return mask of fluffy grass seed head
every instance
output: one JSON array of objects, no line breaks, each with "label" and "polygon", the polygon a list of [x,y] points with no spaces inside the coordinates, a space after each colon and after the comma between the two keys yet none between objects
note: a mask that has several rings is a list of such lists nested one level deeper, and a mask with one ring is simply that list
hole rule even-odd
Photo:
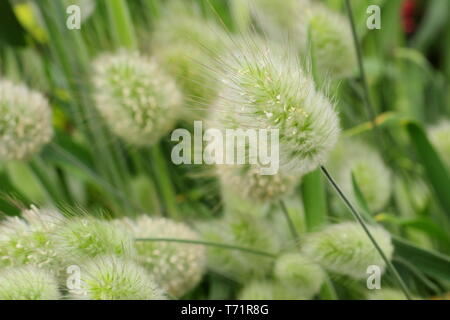
[{"label": "fluffy grass seed head", "polygon": [[357,140],[342,140],[333,152],[329,160],[329,167],[337,182],[344,192],[352,198],[354,202],[356,198],[353,186],[352,177],[352,173],[371,211],[376,212],[383,209],[387,205],[392,193],[392,175],[390,169],[387,167],[378,151],[369,145]]},{"label": "fluffy grass seed head", "polygon": [[103,220],[88,216],[77,217],[67,220],[64,225],[60,226],[55,232],[53,236],[54,243],[59,256],[69,262],[87,258],[93,258],[102,255],[130,256],[134,254],[133,239],[130,234],[118,227],[111,221]]},{"label": "fluffy grass seed head", "polygon": [[428,133],[431,143],[433,144],[442,160],[450,169],[450,120],[444,120],[436,125],[432,126],[428,129]]},{"label": "fluffy grass seed head", "polygon": [[264,31],[268,35],[273,39],[284,39],[283,35],[289,33],[289,39],[299,50],[302,54],[306,56],[310,54],[310,39],[312,42],[315,62],[319,72],[335,78],[341,78],[349,76],[353,73],[357,65],[356,57],[352,39],[351,28],[347,18],[338,13],[333,11],[322,5],[305,0],[288,0],[280,2],[268,0],[256,0],[252,7],[253,14],[258,24]]},{"label": "fluffy grass seed head", "polygon": [[[302,253],[312,260],[318,263],[327,270],[352,277],[356,279],[361,279],[367,276],[367,268],[372,265],[378,266],[383,271],[385,267],[385,263],[376,249],[362,228],[358,223],[350,222],[342,223],[328,226],[321,231],[311,234],[305,241],[302,247]],[[392,258],[393,250],[390,234],[379,226],[370,226],[369,229],[378,244],[385,254],[388,259]]]},{"label": "fluffy grass seed head", "polygon": [[214,115],[211,121],[211,127],[227,129],[279,129],[279,164],[280,170],[292,174],[302,174],[313,170],[320,164],[324,162],[337,142],[340,131],[339,120],[334,107],[328,98],[316,89],[313,81],[302,69],[300,63],[288,52],[284,53],[275,46],[263,44],[240,44],[238,49],[223,58],[223,62],[220,68],[222,87],[218,98],[215,104]]},{"label": "fluffy grass seed head", "polygon": [[152,38],[152,44],[155,56],[170,74],[175,77],[183,90],[192,110],[200,110],[212,100],[217,95],[217,84],[213,81],[212,72],[208,67],[212,62],[212,57],[224,50],[227,37],[219,24],[202,16],[200,9],[193,4],[183,0],[184,1],[169,1],[156,23]]},{"label": "fluffy grass seed head", "polygon": [[325,278],[325,274],[323,270],[320,266],[309,259],[297,253],[288,253],[279,257],[275,263],[274,272],[275,277],[283,286],[292,288],[293,291],[304,297],[310,298],[318,293]]},{"label": "fluffy grass seed head", "polygon": [[0,300],[56,300],[60,299],[60,295],[56,278],[49,272],[38,268],[34,266],[21,266],[23,267],[11,268],[7,268],[0,271]]},{"label": "fluffy grass seed head", "polygon": [[[348,19],[340,14],[332,11],[324,6],[315,4],[311,6],[306,12],[306,18],[308,22],[308,32],[310,33],[318,71],[326,74],[334,78],[344,78],[352,75],[356,69],[357,61],[352,37],[351,28]],[[302,51],[307,52],[307,46]]]},{"label": "fluffy grass seed head", "polygon": [[261,175],[258,167],[250,165],[244,165],[240,166],[236,165],[217,165],[217,172],[223,188],[235,193],[236,195],[245,199],[262,203],[273,202],[286,195],[289,195],[294,189],[300,179],[299,175],[291,175],[280,172],[273,175]]},{"label": "fluffy grass seed head", "polygon": [[[201,279],[205,270],[206,262],[206,251],[203,245],[162,241],[139,241],[134,244],[138,255],[138,261],[150,271],[160,286],[173,296],[180,297],[195,287]],[[135,220],[127,218],[117,221],[132,233],[135,238],[162,238],[194,240],[198,240],[199,236],[185,224],[177,222],[164,218],[152,218],[146,215],[142,215]]]},{"label": "fluffy grass seed head", "polygon": [[124,260],[114,256],[101,256],[80,266],[81,286],[81,290],[76,293],[72,293],[72,299],[103,300],[165,300],[164,292],[157,286],[152,276],[142,267],[132,261]]},{"label": "fluffy grass seed head", "polygon": [[[198,225],[203,240],[216,243],[223,243],[264,252],[273,253],[277,252],[280,247],[278,239],[273,233],[272,227],[263,219],[255,219],[254,215],[238,214],[230,214],[220,219]],[[230,277],[238,280],[245,281],[250,277],[262,277],[270,274],[273,264],[273,260],[269,257],[259,255],[238,250],[231,250],[219,247],[208,246],[208,264],[212,269],[225,274]]]},{"label": "fluffy grass seed head", "polygon": [[238,295],[238,300],[304,300],[305,298],[294,291],[278,282],[271,280],[252,280],[244,286],[241,290]]},{"label": "fluffy grass seed head", "polygon": [[111,130],[125,141],[135,145],[148,145],[154,143],[171,129],[178,115],[182,101],[182,96],[175,82],[157,63],[154,59],[147,58],[135,52],[122,51],[115,54],[105,55],[97,59],[93,65],[94,72],[93,81],[95,89],[95,99],[98,110]]},{"label": "fluffy grass seed head", "polygon": [[51,139],[53,134],[51,109],[47,100],[41,93],[30,89],[23,85],[15,84],[8,80],[0,79],[0,161],[19,160],[23,160],[28,158],[39,152]]},{"label": "fluffy grass seed head", "polygon": [[16,267],[24,265],[31,265],[48,270],[55,274],[58,272],[57,253],[51,238],[51,233],[55,231],[62,221],[62,217],[59,213],[49,210],[38,209],[33,206],[29,209],[23,211],[21,217],[9,217],[0,223],[0,266],[9,267]]}]

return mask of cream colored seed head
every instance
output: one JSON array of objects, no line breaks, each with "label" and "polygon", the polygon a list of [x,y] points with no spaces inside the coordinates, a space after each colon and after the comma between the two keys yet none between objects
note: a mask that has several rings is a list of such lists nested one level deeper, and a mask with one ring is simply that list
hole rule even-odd
[{"label": "cream colored seed head", "polygon": [[115,54],[105,55],[97,59],[93,65],[94,72],[93,81],[95,89],[95,99],[97,108],[111,130],[126,142],[137,145],[148,145],[154,143],[172,128],[179,113],[182,101],[182,96],[174,80],[152,59],[146,58],[135,52],[122,51]]},{"label": "cream colored seed head", "polygon": [[47,100],[41,93],[32,90],[23,85],[18,85],[8,80],[0,79],[0,161],[17,160],[23,160],[28,158],[39,152],[51,139],[53,134],[51,109]]}]

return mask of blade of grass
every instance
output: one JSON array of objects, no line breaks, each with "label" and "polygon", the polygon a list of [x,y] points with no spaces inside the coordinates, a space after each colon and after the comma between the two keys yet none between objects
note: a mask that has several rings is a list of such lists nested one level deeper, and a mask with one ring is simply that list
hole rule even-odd
[{"label": "blade of grass", "polygon": [[429,141],[426,134],[420,126],[415,123],[411,122],[406,125],[406,127],[411,140],[411,142],[415,147],[418,157],[425,169],[426,177],[430,182],[440,204],[443,209],[447,214],[447,217],[450,218],[450,176],[448,171],[437,153]]},{"label": "blade of grass", "polygon": [[299,239],[299,236],[296,230],[294,223],[291,218],[288,210],[286,205],[282,199],[280,199],[279,202],[279,204],[286,219],[293,238],[297,243]]}]

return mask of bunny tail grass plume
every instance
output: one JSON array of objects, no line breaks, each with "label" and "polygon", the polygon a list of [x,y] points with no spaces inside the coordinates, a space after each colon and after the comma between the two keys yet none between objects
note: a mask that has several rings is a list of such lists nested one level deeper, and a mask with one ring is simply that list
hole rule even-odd
[{"label": "bunny tail grass plume", "polygon": [[183,90],[194,115],[202,114],[194,111],[204,109],[217,94],[217,84],[213,81],[212,72],[208,67],[212,62],[211,56],[219,53],[224,50],[227,36],[221,26],[211,19],[207,19],[202,16],[201,9],[192,2],[172,0],[163,9],[161,15],[156,22],[152,38],[152,45],[154,53],[157,58],[170,74],[174,76]]},{"label": "bunny tail grass plume", "polygon": [[157,286],[152,277],[144,268],[132,261],[122,260],[113,256],[102,256],[88,262],[80,266],[81,284],[80,290],[71,293],[72,299],[103,300],[165,300],[164,292]]},{"label": "bunny tail grass plume", "polygon": [[274,281],[268,280],[253,280],[244,286],[238,295],[238,300],[304,300],[305,298],[300,295],[294,293],[293,291],[289,290],[283,285]]},{"label": "bunny tail grass plume", "polygon": [[33,266],[22,266],[24,267],[2,269],[0,272],[0,300],[56,300],[60,299],[60,294],[58,290],[58,286],[57,281],[51,273]]},{"label": "bunny tail grass plume", "polygon": [[279,280],[286,288],[288,288],[302,296],[310,298],[319,292],[321,286],[325,279],[325,274],[320,266],[309,259],[297,253],[290,253],[280,256],[276,261],[274,270],[275,278]]},{"label": "bunny tail grass plume", "polygon": [[357,140],[346,139],[341,141],[333,152],[328,162],[331,171],[337,182],[341,187],[345,194],[349,195],[355,204],[357,203],[352,180],[352,173],[371,211],[376,212],[383,209],[387,205],[392,193],[392,180],[391,172],[384,162],[377,150],[369,145]]},{"label": "bunny tail grass plume", "polygon": [[31,157],[42,149],[51,139],[53,134],[51,109],[47,100],[41,93],[31,90],[23,85],[17,85],[8,80],[0,79],[0,161],[19,160],[23,160]]},{"label": "bunny tail grass plume", "polygon": [[259,44],[241,42],[239,48],[223,58],[223,62],[220,67],[221,81],[223,85],[215,105],[214,115],[211,119],[211,127],[224,129],[257,129],[278,130],[279,138],[279,170],[288,174],[302,174],[313,170],[325,161],[329,153],[336,143],[340,132],[338,116],[332,103],[321,93],[316,90],[314,82],[302,69],[299,63],[287,49],[285,53],[281,49],[272,44]]},{"label": "bunny tail grass plume", "polygon": [[[239,214],[233,214],[219,220],[199,224],[198,227],[202,235],[203,240],[215,243],[222,243],[248,249],[270,253],[274,253],[278,251],[280,246],[278,239],[273,233],[272,227],[263,219],[255,219],[253,215]],[[208,246],[208,264],[212,269],[224,274],[239,281],[245,281],[250,277],[261,277],[269,274],[274,260],[269,257],[258,254],[237,250],[231,250],[213,246]]]},{"label": "bunny tail grass plume", "polygon": [[300,175],[290,175],[282,173],[278,173],[273,175],[261,175],[258,168],[254,166],[248,165],[237,166],[233,165],[217,165],[217,173],[224,188],[244,199],[256,201],[260,203],[273,202],[286,195],[291,194],[300,179]]},{"label": "bunny tail grass plume", "polygon": [[95,89],[95,96],[96,106],[112,131],[128,143],[136,145],[148,145],[154,143],[171,129],[178,115],[182,101],[182,97],[173,78],[164,72],[154,60],[144,57],[136,52],[121,51],[115,54],[105,55],[96,60],[93,65],[94,71],[93,82]]},{"label": "bunny tail grass plume", "polygon": [[319,73],[325,74],[336,79],[351,76],[356,69],[357,65],[357,61],[352,39],[351,27],[346,17],[336,12],[332,11],[323,5],[305,0],[288,0],[280,2],[269,0],[254,0],[254,5],[251,6],[253,14],[258,24],[265,33],[273,40],[284,39],[286,33],[289,34],[289,39],[304,57],[311,53],[311,44],[313,47],[314,58]]},{"label": "bunny tail grass plume", "polygon": [[31,208],[22,212],[22,217],[8,217],[0,223],[0,267],[5,266],[17,267],[23,265],[31,265],[48,270],[55,274],[58,272],[59,268],[56,259],[57,254],[51,239],[51,233],[54,232],[61,223],[63,217],[57,212],[49,210],[37,209],[34,205]]},{"label": "bunny tail grass plume", "polygon": [[54,243],[59,256],[69,262],[73,260],[77,261],[84,258],[94,258],[94,257],[107,254],[121,256],[129,256],[134,254],[133,241],[132,236],[120,228],[114,225],[111,221],[103,220],[88,216],[83,217],[77,217],[69,219],[54,232],[53,239]]},{"label": "bunny tail grass plume", "polygon": [[[192,244],[163,241],[136,241],[135,246],[138,256],[138,261],[151,272],[158,284],[169,293],[176,297],[181,297],[196,286],[201,279],[205,270],[206,260],[206,251],[204,246]],[[127,218],[117,221],[119,223],[132,233],[135,238],[143,239],[148,238],[182,239],[189,240],[199,240],[199,236],[185,224],[173,221],[163,218],[151,218],[145,215],[142,215],[135,220]]]},{"label": "bunny tail grass plume", "polygon": [[450,170],[450,120],[444,120],[437,124],[428,128],[428,133],[431,143],[433,144],[442,160],[447,166]]},{"label": "bunny tail grass plume", "polygon": [[[311,234],[305,241],[302,247],[302,253],[314,261],[318,263],[327,270],[352,277],[357,279],[361,279],[367,276],[367,268],[372,265],[376,265],[384,271],[385,265],[384,261],[364,231],[358,223],[348,222],[338,224],[329,226],[319,232]],[[380,247],[389,260],[392,256],[393,250],[390,234],[379,226],[369,226],[369,230]]]}]

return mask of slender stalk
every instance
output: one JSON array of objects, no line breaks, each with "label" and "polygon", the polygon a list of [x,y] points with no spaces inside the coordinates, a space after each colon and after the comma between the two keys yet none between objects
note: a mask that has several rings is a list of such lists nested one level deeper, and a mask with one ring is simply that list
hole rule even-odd
[{"label": "slender stalk", "polygon": [[408,300],[412,300],[411,296],[404,282],[396,269],[387,257],[376,241],[373,237],[366,224],[359,212],[355,208],[348,199],[337,184],[328,171],[324,166],[320,166],[321,169],[327,179],[339,195],[351,212],[354,217],[362,227],[369,238],[384,261],[389,269],[393,274],[401,288],[403,292]]},{"label": "slender stalk", "polygon": [[197,240],[182,239],[164,238],[136,238],[135,241],[140,241],[159,242],[157,241],[166,242],[173,242],[189,244],[195,244],[207,246],[213,246],[231,250],[236,250],[258,255],[265,256],[269,258],[274,258],[277,256],[271,253],[242,247],[231,245],[230,244],[210,242]]},{"label": "slender stalk", "polygon": [[289,226],[292,236],[296,242],[299,240],[299,236],[297,232],[294,224],[289,214],[289,212],[283,200],[279,200],[279,204],[284,214]]},{"label": "slender stalk", "polygon": [[323,180],[319,170],[316,170],[304,176],[302,180],[301,192],[304,205],[306,223],[308,231],[312,231],[321,226],[327,223],[327,209],[326,198]]}]

